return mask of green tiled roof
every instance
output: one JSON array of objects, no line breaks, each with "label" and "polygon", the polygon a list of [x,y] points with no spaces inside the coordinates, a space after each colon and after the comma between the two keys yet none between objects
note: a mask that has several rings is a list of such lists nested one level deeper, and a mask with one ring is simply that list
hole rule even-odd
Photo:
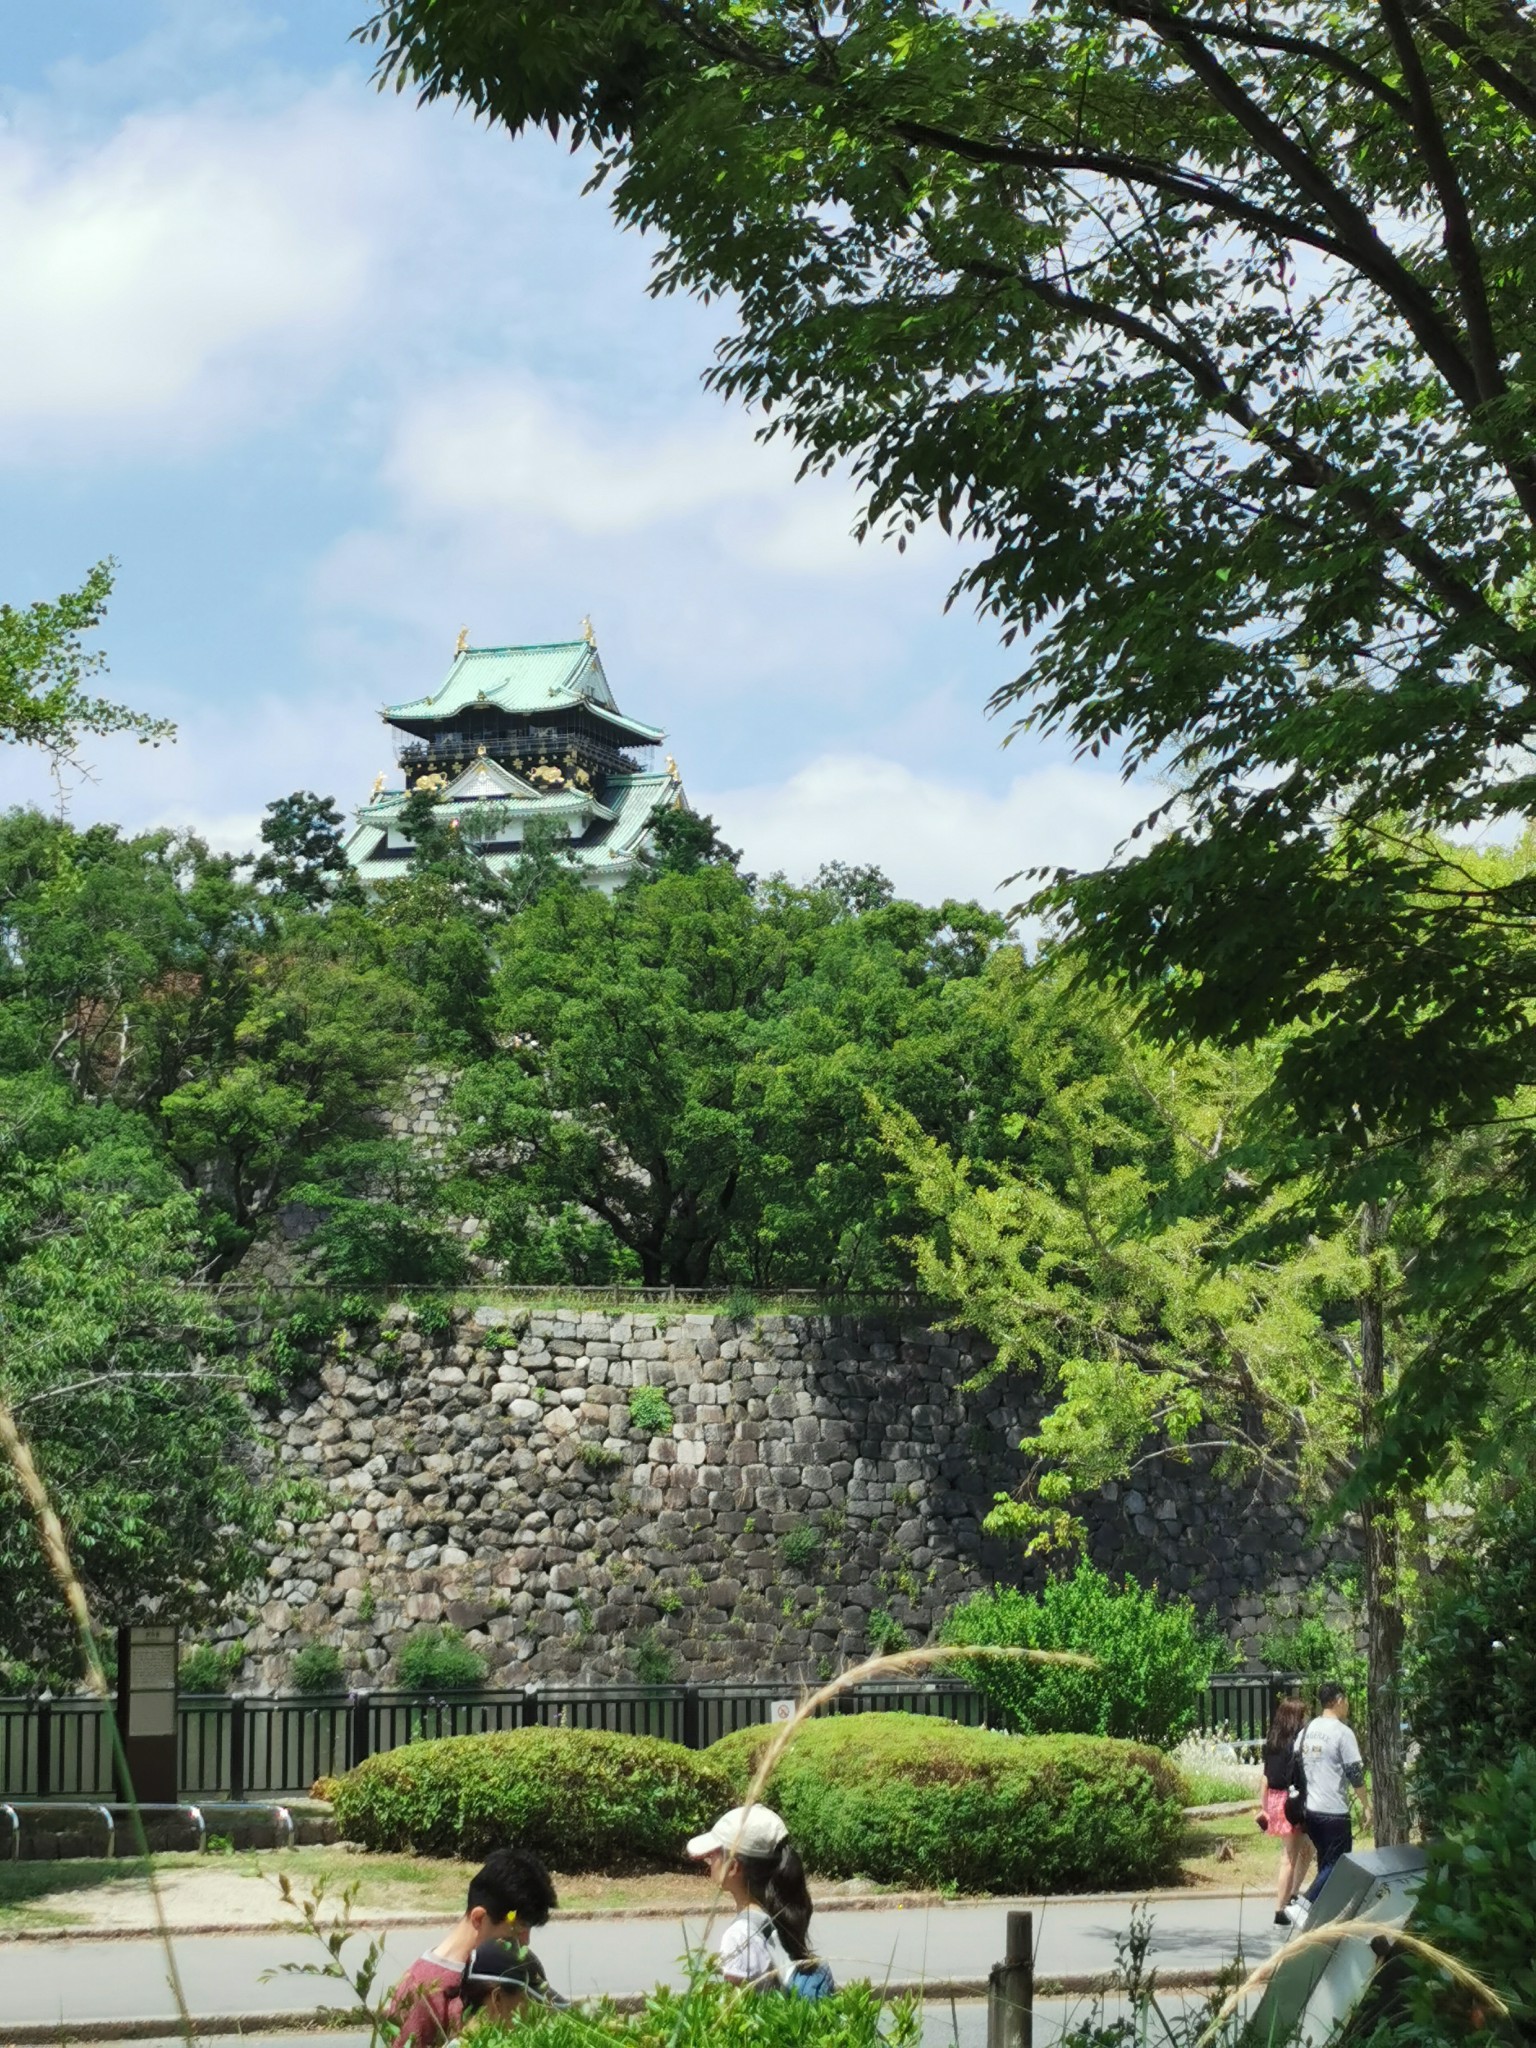
[{"label": "green tiled roof", "polygon": [[[680,787],[665,771],[610,778],[606,805],[587,792],[566,790],[527,799],[508,797],[496,806],[507,817],[583,815],[587,821],[569,850],[595,883],[612,888],[627,879],[638,863],[648,828],[655,812],[680,800]],[[408,861],[400,857],[375,858],[371,849],[405,802],[404,792],[394,791],[382,794],[360,810],[346,850],[358,875],[365,883],[398,879],[407,871]],[[475,804],[451,801],[434,806],[436,816],[471,818]],[[491,868],[500,871],[516,862],[517,854],[489,855]]]},{"label": "green tiled roof", "polygon": [[617,711],[595,647],[584,639],[567,642],[496,648],[467,648],[456,656],[443,684],[433,695],[384,708],[386,719],[446,719],[484,699],[501,711],[526,715],[587,701],[595,708]]}]

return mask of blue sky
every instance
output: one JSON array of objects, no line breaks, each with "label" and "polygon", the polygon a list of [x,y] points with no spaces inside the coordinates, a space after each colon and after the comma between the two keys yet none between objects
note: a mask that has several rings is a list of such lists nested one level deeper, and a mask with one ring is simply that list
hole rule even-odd
[{"label": "blue sky", "polygon": [[[791,456],[754,444],[752,420],[701,390],[722,310],[645,296],[649,251],[580,190],[583,167],[545,138],[519,140],[371,87],[369,54],[348,40],[367,0],[57,0],[51,9],[14,10],[0,67],[0,564],[0,595],[15,604],[59,592],[104,554],[120,563],[106,635],[113,695],[178,720],[178,745],[155,752],[104,744],[66,795],[72,817],[194,826],[221,845],[248,845],[267,800],[306,785],[355,805],[390,759],[376,710],[439,681],[461,624],[477,644],[570,637],[589,613],[619,702],[667,728],[690,794],[762,868],[807,875],[825,858],[878,859],[906,891],[982,895],[1025,864],[1097,861],[1156,795],[1032,741],[1004,750],[984,704],[1013,666],[991,629],[942,603],[959,558],[937,533],[904,554],[851,541],[854,499],[841,483],[794,484]],[[0,802],[59,800],[39,762],[0,763]]]}]

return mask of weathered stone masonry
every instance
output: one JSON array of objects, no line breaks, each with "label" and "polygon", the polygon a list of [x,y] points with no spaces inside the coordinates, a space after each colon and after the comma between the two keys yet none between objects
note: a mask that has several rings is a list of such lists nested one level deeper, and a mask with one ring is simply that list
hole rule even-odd
[{"label": "weathered stone masonry", "polygon": [[[954,1333],[857,1319],[547,1312],[480,1307],[431,1334],[398,1305],[354,1343],[340,1339],[277,1422],[278,1456],[314,1478],[334,1503],[328,1521],[282,1530],[284,1547],[269,1559],[267,1594],[245,1635],[248,1680],[282,1687],[292,1654],[310,1639],[338,1643],[352,1683],[386,1684],[411,1629],[440,1619],[463,1629],[488,1660],[493,1682],[632,1676],[639,1647],[669,1651],[679,1677],[816,1676],[868,1649],[872,1614],[921,1642],[955,1599],[978,1585],[1038,1572],[980,1529],[994,1495],[1019,1481],[1019,1444],[1039,1409],[1017,1379],[962,1393],[986,1354]],[[1095,1561],[1192,1595],[1229,1634],[1251,1638],[1322,1567],[1300,1512],[1274,1493],[1220,1484],[1202,1466],[1155,1462],[1140,1489],[1106,1488],[1088,1513]],[[671,1431],[649,1438],[630,1426],[630,1394],[642,1383],[660,1388],[674,1412]]]}]

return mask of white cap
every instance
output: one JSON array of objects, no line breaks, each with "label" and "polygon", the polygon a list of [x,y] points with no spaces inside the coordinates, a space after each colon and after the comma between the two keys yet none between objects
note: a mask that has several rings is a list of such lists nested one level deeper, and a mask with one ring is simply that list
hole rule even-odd
[{"label": "white cap", "polygon": [[689,1840],[686,1851],[689,1858],[702,1859],[719,1850],[728,1854],[755,1857],[771,1855],[788,1836],[787,1825],[776,1812],[760,1803],[728,1810],[706,1833]]}]

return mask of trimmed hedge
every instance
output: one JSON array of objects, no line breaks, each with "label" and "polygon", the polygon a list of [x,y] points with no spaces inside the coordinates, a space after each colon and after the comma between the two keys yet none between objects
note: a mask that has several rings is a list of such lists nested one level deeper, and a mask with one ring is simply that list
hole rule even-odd
[{"label": "trimmed hedge", "polygon": [[[862,1876],[887,1883],[1009,1893],[1061,1892],[1152,1884],[1173,1875],[1184,1827],[1180,1773],[1161,1751],[1109,1738],[1081,1736],[1022,1737],[966,1728],[928,1716],[881,1713],[818,1719],[802,1729],[777,1767],[763,1796],[783,1814],[807,1866],[826,1877]],[[725,1738],[703,1753],[730,1778],[735,1800],[743,1797],[772,1729],[757,1726]]]},{"label": "trimmed hedge", "polygon": [[688,1837],[701,1831],[732,1804],[732,1781],[719,1762],[658,1739],[599,1732],[541,1729],[419,1742],[367,1759],[338,1782],[333,1807],[342,1834],[371,1848],[475,1859],[510,1841],[526,1847],[560,1870],[634,1869],[675,1866]]}]

